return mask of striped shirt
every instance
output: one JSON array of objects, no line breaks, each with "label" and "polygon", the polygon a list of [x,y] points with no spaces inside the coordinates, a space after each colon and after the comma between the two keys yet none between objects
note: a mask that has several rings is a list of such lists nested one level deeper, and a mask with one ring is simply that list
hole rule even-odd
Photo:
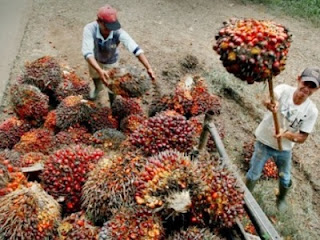
[{"label": "striped shirt", "polygon": [[84,27],[83,34],[82,49],[82,53],[85,59],[93,55],[97,61],[103,64],[112,64],[118,61],[119,57],[118,46],[120,42],[125,46],[128,51],[133,53],[136,57],[137,56],[144,52],[130,36],[127,32],[121,29],[115,31],[111,31],[109,35],[106,39],[101,35],[98,23],[95,21],[88,24]]}]

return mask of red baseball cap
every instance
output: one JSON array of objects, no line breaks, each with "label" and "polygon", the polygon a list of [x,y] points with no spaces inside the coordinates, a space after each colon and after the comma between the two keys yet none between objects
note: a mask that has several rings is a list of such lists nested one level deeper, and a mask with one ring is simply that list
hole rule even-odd
[{"label": "red baseball cap", "polygon": [[98,20],[102,21],[107,29],[112,30],[117,30],[121,28],[121,26],[117,19],[117,11],[109,5],[106,5],[100,8],[99,9],[97,14]]}]

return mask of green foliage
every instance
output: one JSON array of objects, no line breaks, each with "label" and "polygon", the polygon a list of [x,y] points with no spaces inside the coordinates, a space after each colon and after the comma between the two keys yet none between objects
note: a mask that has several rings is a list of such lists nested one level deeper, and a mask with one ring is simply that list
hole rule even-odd
[{"label": "green foliage", "polygon": [[263,4],[274,10],[280,11],[294,17],[299,17],[307,20],[311,22],[316,26],[320,27],[320,0],[302,0],[304,1],[296,0],[242,0],[242,2],[247,3],[252,3]]}]

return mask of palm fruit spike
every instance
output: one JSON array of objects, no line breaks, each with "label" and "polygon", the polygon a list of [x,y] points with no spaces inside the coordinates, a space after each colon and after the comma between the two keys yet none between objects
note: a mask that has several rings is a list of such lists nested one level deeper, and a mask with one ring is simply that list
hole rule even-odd
[{"label": "palm fruit spike", "polygon": [[60,220],[60,208],[58,203],[49,195],[44,191],[38,183],[30,183],[30,187],[23,187],[12,192],[1,198],[0,213],[0,235],[4,235],[4,239],[13,240],[24,240],[47,239],[51,239],[55,233],[57,225]]},{"label": "palm fruit spike", "polygon": [[89,133],[88,129],[83,126],[78,125],[80,124],[75,124],[77,125],[72,126],[67,129],[63,131],[61,131],[55,135],[56,149],[67,146],[67,145],[78,144],[92,145],[92,139],[93,137],[91,133]]},{"label": "palm fruit spike", "polygon": [[58,61],[54,58],[50,56],[44,56],[32,62],[25,63],[25,71],[24,75],[22,79],[22,83],[30,84],[36,86],[44,92],[53,92],[62,80],[62,73]]},{"label": "palm fruit spike", "polygon": [[92,172],[90,172],[88,179],[83,187],[82,194],[82,206],[86,211],[87,215],[96,223],[104,223],[106,219],[111,216],[112,212],[125,202],[127,202],[134,198],[134,189],[133,180],[140,169],[144,166],[146,159],[137,153],[132,152],[132,153],[129,152],[123,155],[116,155],[110,158],[105,158],[101,159]]},{"label": "palm fruit spike", "polygon": [[80,206],[81,193],[82,187],[87,178],[87,173],[93,169],[95,164],[105,154],[99,149],[97,149],[90,146],[75,145],[61,149],[50,155],[48,160],[44,163],[44,169],[40,176],[45,190],[62,204],[63,207],[66,212],[74,212],[79,210]]},{"label": "palm fruit spike", "polygon": [[164,230],[162,226],[161,219],[153,214],[152,212],[144,208],[140,207],[121,207],[115,214],[112,218],[105,223],[101,230],[99,234],[99,240],[115,240],[126,239],[131,240],[136,239],[157,240],[164,239]]},{"label": "palm fruit spike", "polygon": [[268,80],[277,75],[284,69],[292,37],[287,28],[282,25],[269,20],[241,19],[229,19],[220,30],[218,35],[216,37],[216,43],[213,48],[220,55],[220,59],[227,70],[229,72],[244,81],[251,83]]},{"label": "palm fruit spike", "polygon": [[107,149],[105,150],[112,149],[118,149],[121,144],[126,138],[126,136],[121,132],[115,129],[110,128],[106,128],[98,131],[93,134],[92,140],[97,146],[101,146],[102,149]]},{"label": "palm fruit spike", "polygon": [[212,166],[212,162],[202,162],[199,166],[199,168],[202,173],[201,179],[206,182],[207,186],[205,197],[195,204],[197,209],[198,207],[203,209],[205,213],[209,214],[210,220],[214,225],[231,228],[235,223],[236,218],[237,216],[240,220],[244,213],[244,194],[242,190],[237,186],[236,178],[226,169],[219,167]]},{"label": "palm fruit spike", "polygon": [[76,212],[78,213],[73,213],[62,220],[58,228],[58,233],[57,237],[54,238],[54,240],[97,240],[99,232],[98,228],[94,226],[93,225],[90,221],[86,219],[85,214],[82,212]]},{"label": "palm fruit spike", "polygon": [[126,68],[119,68],[112,74],[111,75],[112,80],[111,81],[110,88],[116,95],[120,95],[124,97],[140,97],[144,95],[150,88],[151,83],[150,78],[146,72],[141,70],[141,69],[134,67],[128,67]]},{"label": "palm fruit spike", "polygon": [[109,107],[101,106],[95,106],[88,120],[88,124],[91,131],[93,133],[100,130],[107,128],[112,128],[117,129],[119,125],[119,123],[117,119],[113,117],[111,109]]},{"label": "palm fruit spike", "polygon": [[49,111],[49,100],[48,96],[44,95],[37,87],[31,85],[23,84],[16,84],[12,86],[10,91],[11,95],[11,101],[15,112],[20,119],[32,120],[36,124],[40,124]]},{"label": "palm fruit spike", "polygon": [[147,120],[135,131],[128,137],[132,145],[143,150],[146,155],[156,154],[162,151],[170,149],[175,149],[181,152],[189,152],[193,146],[194,136],[194,129],[192,124],[183,116],[173,111],[167,111],[156,114],[157,115]]},{"label": "palm fruit spike", "polygon": [[214,234],[210,232],[210,229],[206,228],[200,228],[193,226],[192,226],[185,229],[181,229],[178,231],[176,231],[168,237],[168,240],[196,240],[194,239],[201,240],[216,240],[221,239]]},{"label": "palm fruit spike", "polygon": [[31,153],[27,153],[22,156],[19,163],[19,167],[30,167],[37,163],[44,163],[46,161],[47,157],[47,156],[39,152],[29,152]]},{"label": "palm fruit spike", "polygon": [[13,116],[14,117],[10,117],[3,121],[0,125],[0,137],[1,141],[0,142],[0,149],[10,148],[10,149],[18,142],[19,142],[20,138],[25,132],[29,131],[31,127],[27,122],[23,120],[19,120],[17,117]]},{"label": "palm fruit spike", "polygon": [[140,100],[135,98],[125,98],[118,95],[113,102],[111,107],[113,116],[117,118],[120,121],[127,116],[131,114],[142,114],[143,112],[140,102]]},{"label": "palm fruit spike", "polygon": [[142,115],[134,114],[132,114],[122,119],[120,123],[120,127],[121,131],[123,131],[126,135],[130,135],[132,133],[137,129],[139,128],[142,123],[146,120],[146,117]]},{"label": "palm fruit spike", "polygon": [[19,152],[24,154],[30,152],[40,152],[44,154],[49,154],[53,149],[55,144],[55,140],[54,136],[52,132],[46,129],[43,129],[39,128],[37,129],[33,129],[23,134],[19,142],[15,145],[13,149]]},{"label": "palm fruit spike", "polygon": [[138,204],[147,206],[147,207],[156,211],[161,211],[161,213],[166,219],[170,217],[174,218],[178,216],[189,212],[192,207],[194,200],[204,193],[204,182],[201,181],[197,174],[197,165],[195,162],[191,162],[190,158],[176,151],[165,151],[148,158],[147,163],[142,171],[139,172],[134,183],[136,187],[135,199]]},{"label": "palm fruit spike", "polygon": [[62,75],[62,77],[63,81],[60,82],[55,91],[55,94],[58,101],[61,101],[68,96],[82,95],[85,99],[87,99],[90,91],[89,82],[82,79],[78,76],[77,76],[75,72],[71,71],[71,72],[64,71]]},{"label": "palm fruit spike", "polygon": [[62,102],[57,106],[56,111],[56,121],[57,127],[61,129],[65,129],[69,127],[78,123],[87,122],[87,121],[92,113],[93,109],[95,106],[94,102],[83,99],[84,98],[80,95],[76,95],[78,96],[69,96],[62,100]]},{"label": "palm fruit spike", "polygon": [[24,174],[16,167],[12,165],[10,161],[3,156],[0,156],[0,197],[1,197],[23,186],[27,185],[27,180]]}]

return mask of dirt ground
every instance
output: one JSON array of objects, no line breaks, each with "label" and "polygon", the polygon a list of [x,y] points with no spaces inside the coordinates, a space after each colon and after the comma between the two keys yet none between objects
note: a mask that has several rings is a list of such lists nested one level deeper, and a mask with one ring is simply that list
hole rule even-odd
[{"label": "dirt ground", "polygon": [[[119,19],[123,27],[136,41],[144,51],[154,69],[159,84],[163,93],[171,91],[174,83],[187,72],[182,63],[187,55],[193,55],[200,61],[192,73],[205,74],[212,91],[223,98],[223,107],[220,119],[224,121],[226,132],[225,145],[230,158],[238,168],[239,172],[244,176],[240,162],[243,143],[253,137],[253,132],[262,116],[263,112],[257,98],[265,89],[264,84],[247,85],[228,74],[221,64],[219,57],[212,49],[215,35],[223,22],[231,17],[265,19],[271,19],[288,27],[293,35],[293,42],[289,52],[289,56],[286,69],[275,80],[275,85],[280,83],[295,84],[296,76],[307,66],[320,66],[320,50],[319,46],[320,33],[319,28],[311,25],[304,21],[284,16],[274,15],[261,5],[244,5],[241,1],[193,0],[111,0],[108,3],[119,10]],[[86,24],[96,19],[96,10],[106,2],[101,0],[85,0],[81,1],[73,0],[34,0],[32,12],[27,25],[18,55],[11,73],[10,82],[14,82],[21,73],[25,62],[34,60],[45,55],[55,56],[67,65],[76,70],[79,75],[89,80],[86,63],[81,54],[82,29]],[[294,187],[290,195],[290,200],[293,206],[297,208],[306,209],[300,204],[307,200],[311,204],[306,211],[311,211],[315,214],[314,219],[304,223],[308,231],[315,232],[320,236],[319,222],[320,210],[320,172],[319,164],[320,148],[320,125],[318,121],[315,131],[304,144],[295,148],[294,153]],[[120,52],[122,65],[130,65],[141,66],[135,57],[121,47]],[[319,91],[312,98],[320,108]]]}]

